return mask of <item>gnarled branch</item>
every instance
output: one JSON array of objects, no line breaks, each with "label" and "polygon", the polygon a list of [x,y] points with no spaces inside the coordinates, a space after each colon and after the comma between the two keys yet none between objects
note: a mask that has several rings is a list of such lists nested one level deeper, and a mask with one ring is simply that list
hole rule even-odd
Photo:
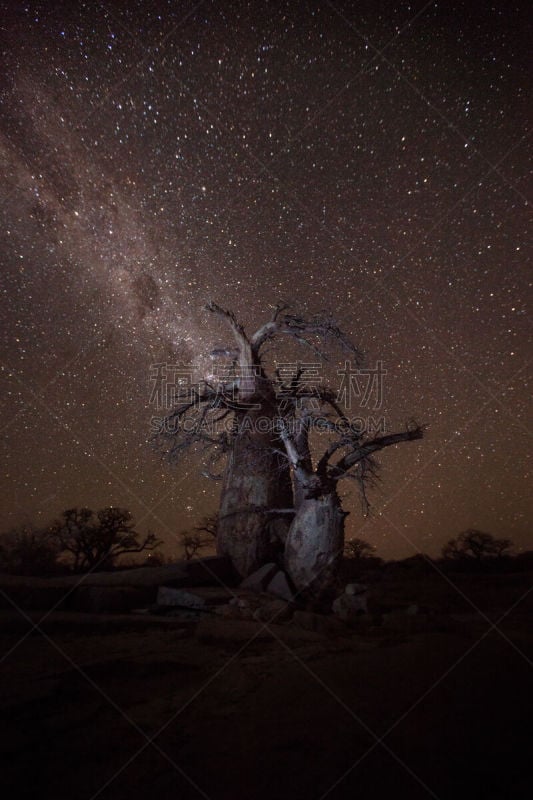
[{"label": "gnarled branch", "polygon": [[240,370],[240,374],[238,380],[240,401],[244,402],[254,395],[256,390],[255,371],[255,366],[252,354],[252,347],[243,327],[237,320],[233,312],[225,309],[212,301],[206,305],[206,309],[220,317],[226,321],[230,328],[237,344],[238,351],[236,357]]},{"label": "gnarled branch", "polygon": [[357,363],[362,362],[362,354],[330,316],[324,313],[315,314],[307,318],[293,313],[283,313],[289,306],[278,306],[272,319],[257,330],[250,340],[253,354],[257,357],[263,344],[268,340],[279,334],[291,336],[301,344],[312,349],[315,354],[322,359],[329,360],[323,348],[319,347],[312,342],[311,337],[316,336],[320,337],[324,343],[331,341],[340,346],[342,350],[350,353]]},{"label": "gnarled branch", "polygon": [[417,440],[423,438],[424,430],[422,426],[416,425],[416,427],[408,428],[403,432],[377,437],[362,443],[344,456],[331,469],[330,476],[336,479],[340,479],[346,475],[352,467],[368,458],[373,453],[385,448],[401,442]]}]

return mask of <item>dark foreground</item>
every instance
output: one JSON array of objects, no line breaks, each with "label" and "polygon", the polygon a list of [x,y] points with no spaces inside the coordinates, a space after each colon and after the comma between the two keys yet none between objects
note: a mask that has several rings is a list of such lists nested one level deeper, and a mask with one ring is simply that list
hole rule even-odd
[{"label": "dark foreground", "polygon": [[[476,605],[494,622],[516,603],[495,629],[469,605],[440,618],[431,629],[394,631],[374,628],[332,636],[306,631],[292,624],[263,627],[260,623],[212,618],[199,624],[176,619],[55,613],[47,617],[40,630],[34,630],[15,612],[2,612],[2,678],[0,689],[2,716],[1,771],[4,796],[82,800],[192,799],[231,800],[350,798],[468,798],[478,800],[531,797],[531,701],[533,641],[531,626],[532,595],[524,596],[526,575],[497,596],[475,596]],[[43,615],[32,611],[34,622]]]}]

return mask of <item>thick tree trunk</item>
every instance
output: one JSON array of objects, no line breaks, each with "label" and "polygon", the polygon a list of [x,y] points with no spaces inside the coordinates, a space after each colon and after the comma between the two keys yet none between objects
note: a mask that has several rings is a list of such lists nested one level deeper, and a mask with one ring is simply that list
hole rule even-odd
[{"label": "thick tree trunk", "polygon": [[300,429],[294,440],[297,456],[297,468],[294,468],[292,472],[294,497],[294,505],[296,510],[300,506],[306,497],[310,488],[309,479],[313,472],[312,458],[309,443],[309,426],[307,420],[299,420],[300,425]]},{"label": "thick tree trunk", "polygon": [[303,597],[311,596],[319,600],[327,597],[334,589],[344,545],[344,519],[346,515],[342,510],[335,488],[331,488],[321,494],[304,498],[298,506],[287,537],[285,552],[285,567],[296,589]]},{"label": "thick tree trunk", "polygon": [[292,508],[292,487],[289,464],[282,453],[283,447],[273,426],[278,413],[275,392],[271,381],[262,370],[259,349],[267,332],[262,329],[255,338],[253,345],[233,314],[211,302],[207,308],[223,318],[230,327],[237,345],[239,374],[238,381],[238,402],[240,406],[249,405],[249,411],[239,411],[236,415],[238,431],[234,438],[224,478],[221,496],[217,537],[218,554],[229,556],[238,572],[244,577],[269,561],[281,560],[281,553],[290,517],[273,513],[277,509]]},{"label": "thick tree trunk", "polygon": [[225,473],[221,495],[217,539],[218,554],[229,556],[238,572],[244,577],[269,561],[279,561],[282,557],[283,542],[286,537],[291,518],[287,513],[276,515],[276,509],[287,511],[293,507],[293,500],[290,469],[287,461],[279,452],[282,445],[272,431],[262,432],[257,429],[257,420],[268,418],[263,409],[256,412],[250,412],[239,421],[242,431],[236,435]]}]

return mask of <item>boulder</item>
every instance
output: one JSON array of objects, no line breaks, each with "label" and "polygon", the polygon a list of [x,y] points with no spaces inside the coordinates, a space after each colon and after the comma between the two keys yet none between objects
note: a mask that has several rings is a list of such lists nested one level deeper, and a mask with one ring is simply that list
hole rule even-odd
[{"label": "boulder", "polygon": [[332,606],[333,613],[343,622],[352,623],[360,616],[367,613],[367,599],[366,592],[361,592],[357,594],[351,594],[345,593],[336,598]]},{"label": "boulder", "polygon": [[157,599],[157,603],[163,606],[175,606],[197,608],[211,608],[233,602],[238,602],[239,598],[231,590],[220,587],[194,587],[183,589],[165,586],[161,586],[158,590]]},{"label": "boulder", "polygon": [[351,583],[346,585],[345,590],[345,594],[353,596],[365,595],[369,587],[365,584],[359,583]]},{"label": "boulder", "polygon": [[289,585],[286,575],[283,571],[279,570],[268,584],[266,590],[266,592],[281,598],[291,603],[295,598],[293,592]]},{"label": "boulder", "polygon": [[278,570],[278,566],[274,563],[267,563],[247,577],[240,585],[240,588],[257,592],[263,592]]},{"label": "boulder", "polygon": [[182,608],[191,608],[193,609],[205,607],[205,599],[197,594],[180,589],[164,586],[158,588],[157,597],[157,604],[160,606],[174,606]]},{"label": "boulder", "polygon": [[236,599],[236,606],[240,619],[253,619],[254,611],[257,607],[258,597],[257,595],[239,596]]}]

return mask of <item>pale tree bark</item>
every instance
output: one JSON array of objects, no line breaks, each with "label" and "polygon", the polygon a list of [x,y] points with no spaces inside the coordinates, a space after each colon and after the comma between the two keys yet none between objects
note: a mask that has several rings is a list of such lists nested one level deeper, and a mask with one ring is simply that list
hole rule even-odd
[{"label": "pale tree bark", "polygon": [[[305,402],[306,392],[299,383],[299,371],[286,386],[277,375],[269,377],[262,362],[263,347],[275,337],[287,337],[310,348],[320,360],[327,360],[326,345],[330,342],[347,352],[357,365],[361,360],[360,353],[328,315],[319,314],[306,318],[288,312],[285,306],[277,306],[271,319],[249,337],[233,313],[211,302],[206,308],[229,326],[236,347],[219,349],[212,353],[231,356],[236,369],[230,381],[217,388],[204,382],[192,400],[175,409],[166,420],[178,422],[176,431],[156,434],[156,439],[162,440],[170,458],[176,460],[199,447],[216,453],[205,474],[214,478],[211,468],[222,454],[228,457],[222,480],[217,541],[218,553],[229,556],[241,576],[246,576],[269,560],[284,564],[298,590],[319,596],[331,588],[343,549],[344,537],[344,515],[335,486],[341,478],[352,477],[358,481],[366,503],[365,487],[375,472],[372,453],[392,444],[422,437],[421,428],[388,437],[365,439],[361,432],[353,430],[336,402],[336,394],[330,389],[313,390],[307,397],[318,401],[321,422],[334,437],[314,466],[309,440],[314,421]],[[218,432],[203,423],[233,420],[232,432]],[[301,426],[293,435],[283,426],[288,419],[299,420]],[[199,423],[191,429],[180,424],[191,414]],[[332,459],[339,451],[342,456],[333,464]]]},{"label": "pale tree bark", "polygon": [[[307,318],[287,313],[287,306],[277,306],[271,319],[249,337],[233,313],[211,302],[206,308],[222,319],[230,328],[236,344],[235,358],[239,369],[237,383],[239,404],[259,407],[237,412],[236,417],[237,432],[233,441],[224,477],[221,495],[217,544],[219,553],[230,557],[239,573],[244,577],[268,561],[282,560],[284,546],[292,516],[293,494],[290,465],[283,453],[283,445],[274,423],[279,417],[278,398],[272,379],[265,374],[261,358],[261,350],[266,343],[277,336],[289,336],[300,344],[310,347],[319,358],[326,358],[324,345],[330,340],[348,352],[358,361],[361,355],[328,315],[321,314]],[[298,443],[306,458],[306,467],[312,468],[307,434],[305,432]],[[259,430],[258,419],[272,421],[271,429],[266,432]],[[295,479],[296,505],[303,497],[300,484]],[[314,342],[314,338],[320,341],[319,346]]]},{"label": "pale tree bark", "polygon": [[235,432],[224,474],[220,501],[217,546],[219,554],[229,556],[240,575],[245,577],[266,562],[279,560],[288,528],[293,501],[290,466],[280,451],[282,445],[274,424],[277,414],[276,395],[271,381],[264,373],[259,352],[261,344],[256,341],[254,347],[233,314],[212,303],[207,308],[219,316],[229,325],[237,345],[238,374],[236,380],[238,402],[234,417]]},{"label": "pale tree bark", "polygon": [[217,547],[219,554],[229,556],[240,575],[246,576],[265,563],[279,560],[290,521],[288,513],[293,504],[290,468],[287,462],[279,453],[279,441],[270,433],[262,433],[256,430],[257,413],[250,412],[239,421],[245,430],[235,437],[224,475],[220,501]]},{"label": "pale tree bark", "polygon": [[[281,433],[289,460],[291,464],[300,499],[286,539],[285,556],[285,568],[299,594],[325,600],[334,589],[344,547],[344,519],[346,514],[342,509],[337,491],[338,481],[346,477],[356,478],[366,503],[366,491],[365,484],[375,476],[377,467],[372,458],[373,453],[398,443],[422,438],[424,432],[420,426],[412,426],[399,433],[367,439],[360,433],[345,432],[341,438],[331,441],[315,468],[309,466],[307,438],[312,427],[309,423],[309,414],[305,410],[302,414],[302,424],[296,435],[286,427]],[[331,463],[331,458],[342,447],[345,453],[336,463]]]},{"label": "pale tree bark", "polygon": [[333,487],[319,495],[306,498],[299,505],[287,536],[285,550],[285,568],[298,592],[304,597],[312,597],[318,601],[328,599],[328,595],[335,587],[344,547],[344,522],[347,512],[343,512],[337,491]]},{"label": "pale tree bark", "polygon": [[[235,342],[234,348],[218,348],[211,355],[223,355],[234,359],[230,377],[217,386],[204,382],[193,392],[193,396],[167,416],[163,430],[153,437],[170,461],[179,461],[193,452],[211,453],[211,459],[203,474],[207,477],[222,480],[217,536],[217,549],[220,554],[229,556],[239,574],[244,577],[266,562],[279,559],[293,511],[292,486],[290,466],[283,454],[283,447],[274,423],[277,414],[276,393],[273,383],[263,369],[260,351],[263,341],[252,341],[233,313],[211,302],[206,309],[219,317],[229,328]],[[215,475],[221,455],[227,458],[222,475]],[[223,422],[224,430],[217,429],[218,422]]]}]

